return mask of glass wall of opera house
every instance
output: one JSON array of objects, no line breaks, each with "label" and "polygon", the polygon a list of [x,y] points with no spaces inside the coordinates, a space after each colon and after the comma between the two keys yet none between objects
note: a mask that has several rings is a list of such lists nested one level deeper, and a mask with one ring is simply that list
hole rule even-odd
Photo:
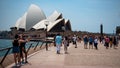
[{"label": "glass wall of opera house", "polygon": [[34,30],[41,30],[46,29],[45,21],[46,22],[48,22],[49,23],[47,27],[47,31],[52,32],[58,32],[63,31],[63,27],[62,29],[63,26],[65,30],[71,31],[72,30],[71,27],[70,21],[68,19],[64,19],[62,16],[62,13],[60,13],[56,11],[52,12],[54,13],[48,17],[46,17],[43,11],[37,6],[33,4],[29,7],[29,8],[27,12],[21,17],[18,19],[15,25],[15,28],[16,26],[17,30],[24,29],[25,31]]}]

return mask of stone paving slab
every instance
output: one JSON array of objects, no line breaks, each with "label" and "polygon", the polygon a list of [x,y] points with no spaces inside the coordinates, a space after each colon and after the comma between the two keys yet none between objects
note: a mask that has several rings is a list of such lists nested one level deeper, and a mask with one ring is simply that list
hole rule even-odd
[{"label": "stone paving slab", "polygon": [[[112,49],[114,48],[107,49],[106,50],[104,46],[102,45],[104,44],[99,44],[98,47],[99,49],[98,50],[92,49],[84,49],[83,44],[83,42],[79,43],[76,44],[78,44],[78,48],[74,48],[74,45],[70,44],[69,48],[68,50],[69,54],[64,54],[64,49],[62,45],[61,50],[61,54],[56,54],[56,48],[54,47],[49,47],[49,51],[47,51],[44,49],[37,52],[33,54],[29,55],[28,60],[29,63],[27,64],[22,65],[20,68],[120,68],[120,47],[117,48],[119,49]],[[14,64],[11,65],[6,68],[14,68]]]}]

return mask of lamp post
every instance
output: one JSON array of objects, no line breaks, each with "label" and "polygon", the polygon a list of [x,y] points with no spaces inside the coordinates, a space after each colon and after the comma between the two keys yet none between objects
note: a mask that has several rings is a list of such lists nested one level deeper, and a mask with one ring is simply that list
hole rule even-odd
[{"label": "lamp post", "polygon": [[47,39],[47,28],[49,24],[49,21],[46,20],[44,23],[46,27],[46,40],[45,38],[46,44],[46,51],[48,51]]},{"label": "lamp post", "polygon": [[113,31],[113,36],[114,34],[114,29]]},{"label": "lamp post", "polygon": [[65,30],[66,30],[64,25],[63,27],[62,25],[63,35],[64,35]]}]

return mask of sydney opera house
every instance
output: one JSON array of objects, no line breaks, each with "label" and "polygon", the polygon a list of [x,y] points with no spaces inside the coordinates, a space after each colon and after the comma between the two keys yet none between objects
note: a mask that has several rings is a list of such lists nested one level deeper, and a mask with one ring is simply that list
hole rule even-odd
[{"label": "sydney opera house", "polygon": [[[15,25],[15,28],[16,26],[17,30],[24,29],[25,31],[34,30],[45,30],[47,25],[47,31],[50,32],[60,32],[64,30],[66,30],[71,31],[72,30],[71,27],[70,21],[68,19],[64,19],[62,16],[62,13],[58,13],[60,12],[55,11],[48,17],[46,17],[46,16],[42,10],[37,6],[33,4],[29,7],[29,8],[27,12],[21,17],[18,19]],[[64,26],[64,29],[63,28]]]}]

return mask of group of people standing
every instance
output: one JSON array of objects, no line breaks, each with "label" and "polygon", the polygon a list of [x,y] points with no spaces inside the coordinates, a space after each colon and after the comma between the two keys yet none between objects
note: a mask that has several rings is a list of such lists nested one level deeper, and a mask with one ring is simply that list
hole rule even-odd
[{"label": "group of people standing", "polygon": [[99,36],[96,36],[92,35],[94,36],[91,35],[87,36],[86,34],[83,38],[84,45],[84,49],[88,49],[87,45],[88,46],[89,43],[89,49],[91,49],[92,48],[93,50],[93,44],[94,46],[94,47],[97,51],[98,49],[98,42],[102,43],[102,45],[103,43],[106,48],[107,50],[110,46],[110,48],[114,47],[112,48],[116,49],[118,45],[118,40],[120,39],[116,36],[101,36],[97,37]]},{"label": "group of people standing", "polygon": [[95,37],[91,35],[88,37],[86,34],[83,38],[84,44],[84,49],[88,49],[87,45],[88,45],[89,42],[89,49],[91,49],[92,48],[93,50],[93,44],[96,50],[98,50],[98,37],[96,35]]},{"label": "group of people standing", "polygon": [[101,36],[102,37],[94,36],[90,36],[92,35],[88,36],[86,34],[83,38],[84,44],[84,48],[87,49],[88,42],[89,44],[89,49],[92,48],[93,50],[93,43],[96,50],[98,50],[98,45],[97,47],[99,40],[100,42],[100,43],[104,44],[104,45],[106,48],[107,50],[110,46],[110,48],[114,47],[112,48],[116,49],[118,45],[118,37],[116,36],[103,36],[105,37]]},{"label": "group of people standing", "polygon": [[[104,44],[104,45],[106,48],[107,50],[110,46],[110,48],[114,47],[112,48],[116,49],[118,45],[118,37],[114,36],[103,36],[105,37],[101,36],[90,35],[88,36],[89,35],[84,35],[82,38],[82,39],[75,35],[73,35],[71,39],[72,39],[73,45],[75,45],[75,48],[77,48],[77,42],[79,42],[78,39],[79,41],[80,39],[80,43],[83,38],[84,45],[84,49],[89,49],[87,48],[92,49],[93,49],[93,48],[97,50],[98,50],[98,44],[99,42]],[[56,36],[55,40],[57,47],[57,54],[61,53],[60,52],[60,46],[62,45],[62,41],[63,42],[64,46],[65,53],[66,51],[67,53],[67,48],[69,44],[70,38],[69,40],[69,36],[67,36],[63,37],[63,41],[62,40],[62,36],[60,34]],[[89,48],[88,46],[89,44]]]},{"label": "group of people standing", "polygon": [[[82,39],[77,37],[76,35],[73,35],[70,39],[69,36],[65,36],[63,37],[59,34],[58,33],[55,37],[56,53],[59,54],[60,54],[60,49],[62,45],[63,42],[65,54],[69,53],[67,52],[67,48],[69,45],[69,44],[71,40],[74,46],[75,44],[75,48],[77,48],[77,42],[79,38],[80,43]],[[95,48],[97,51],[98,49],[98,45],[97,47],[98,43],[98,37],[96,37],[98,36],[94,37],[91,35],[88,37],[86,34],[83,38],[84,45],[84,49],[88,49],[87,47],[89,42],[89,50],[91,47],[93,50],[93,43]]]},{"label": "group of people standing", "polygon": [[[29,40],[24,38],[23,34],[18,34],[20,35],[16,34],[15,37],[15,38],[12,43],[13,45],[13,52],[15,64],[17,67],[17,65],[21,65],[23,63],[28,63],[27,58],[27,54],[25,46],[26,42],[30,41]],[[23,55],[23,53],[24,53],[24,54]],[[24,56],[25,56],[26,57],[24,57]],[[25,61],[24,59],[25,58]]]},{"label": "group of people standing", "polygon": [[110,46],[110,48],[114,47],[112,48],[116,49],[118,45],[118,37],[114,36],[109,36],[111,37],[105,36],[104,39],[105,42],[104,45],[106,48],[107,50]]}]

